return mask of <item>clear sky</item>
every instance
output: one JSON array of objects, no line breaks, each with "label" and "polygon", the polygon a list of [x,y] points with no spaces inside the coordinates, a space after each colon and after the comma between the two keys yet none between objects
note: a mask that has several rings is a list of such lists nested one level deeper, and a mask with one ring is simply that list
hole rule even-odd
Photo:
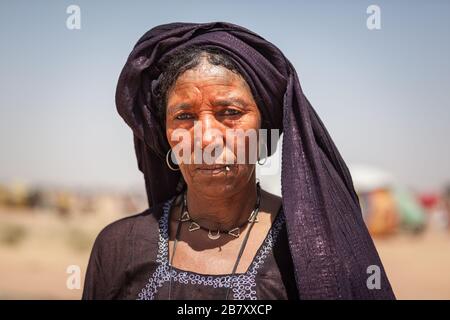
[{"label": "clear sky", "polygon": [[[290,1],[75,1],[0,1],[0,183],[18,179],[31,183],[46,183],[73,186],[107,186],[121,189],[144,184],[137,168],[130,130],[116,113],[114,99],[117,77],[132,47],[139,37],[149,29],[159,24],[177,21],[194,22],[227,21],[245,26],[277,45],[296,67],[304,91],[321,117],[348,164],[368,164],[391,172],[406,185],[419,189],[439,188],[450,180],[450,1]],[[66,26],[66,7],[76,3],[81,9],[81,30],[69,30]],[[366,27],[367,7],[376,3],[381,9],[381,30],[370,30]]]}]

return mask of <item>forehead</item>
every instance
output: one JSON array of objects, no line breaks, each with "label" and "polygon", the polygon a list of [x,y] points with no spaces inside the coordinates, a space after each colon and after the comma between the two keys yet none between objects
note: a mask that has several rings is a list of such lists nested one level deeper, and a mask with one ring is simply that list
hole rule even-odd
[{"label": "forehead", "polygon": [[239,91],[246,94],[250,93],[250,89],[245,81],[239,74],[219,65],[213,65],[208,62],[206,58],[202,58],[200,64],[194,68],[184,72],[178,77],[169,93],[168,97],[188,91],[199,91],[197,90],[216,92],[214,93],[222,92],[224,93],[228,91]]}]

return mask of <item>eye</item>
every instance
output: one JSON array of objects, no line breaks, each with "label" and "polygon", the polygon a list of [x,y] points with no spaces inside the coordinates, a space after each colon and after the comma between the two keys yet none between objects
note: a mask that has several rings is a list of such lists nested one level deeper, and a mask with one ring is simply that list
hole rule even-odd
[{"label": "eye", "polygon": [[193,118],[193,115],[189,113],[182,113],[177,115],[174,117],[178,120],[188,120]]},{"label": "eye", "polygon": [[230,109],[226,109],[221,112],[221,115],[228,116],[234,116],[242,114],[242,112],[236,109],[228,108]]}]

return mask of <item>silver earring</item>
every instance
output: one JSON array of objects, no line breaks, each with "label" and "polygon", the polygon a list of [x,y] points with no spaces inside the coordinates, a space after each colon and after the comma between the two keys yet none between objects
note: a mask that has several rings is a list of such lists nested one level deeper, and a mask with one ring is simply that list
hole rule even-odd
[{"label": "silver earring", "polygon": [[264,156],[264,161],[262,163],[260,162],[261,158],[259,154],[258,156],[258,161],[257,161],[259,165],[264,165],[266,163],[268,155],[268,148],[266,143],[264,143],[265,151],[266,149]]},{"label": "silver earring", "polygon": [[178,171],[180,170],[179,166],[178,168],[174,168],[170,163],[169,158],[169,154],[171,153],[172,149],[169,149],[166,155],[166,163],[169,168],[173,171]]}]

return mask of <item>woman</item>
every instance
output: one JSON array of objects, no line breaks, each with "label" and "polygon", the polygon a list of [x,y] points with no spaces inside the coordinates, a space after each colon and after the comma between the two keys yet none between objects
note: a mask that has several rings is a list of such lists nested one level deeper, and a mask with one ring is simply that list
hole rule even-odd
[{"label": "woman", "polygon": [[[133,130],[138,166],[144,175],[150,208],[141,214],[115,222],[102,231],[94,244],[85,281],[83,299],[390,299],[394,296],[380,260],[362,219],[359,205],[348,170],[321,121],[303,94],[294,68],[276,47],[251,31],[232,24],[218,22],[205,24],[175,23],[158,26],[148,32],[137,42],[120,75],[116,95],[116,102],[119,113]],[[252,156],[256,151],[258,162],[273,153],[276,146],[258,137],[256,146],[249,137],[233,140],[226,134],[229,130],[254,132],[260,129],[283,132],[282,199],[261,189],[255,178],[255,165]],[[372,266],[378,266],[375,284],[370,286]],[[238,161],[240,151],[245,151],[244,161]]]}]

